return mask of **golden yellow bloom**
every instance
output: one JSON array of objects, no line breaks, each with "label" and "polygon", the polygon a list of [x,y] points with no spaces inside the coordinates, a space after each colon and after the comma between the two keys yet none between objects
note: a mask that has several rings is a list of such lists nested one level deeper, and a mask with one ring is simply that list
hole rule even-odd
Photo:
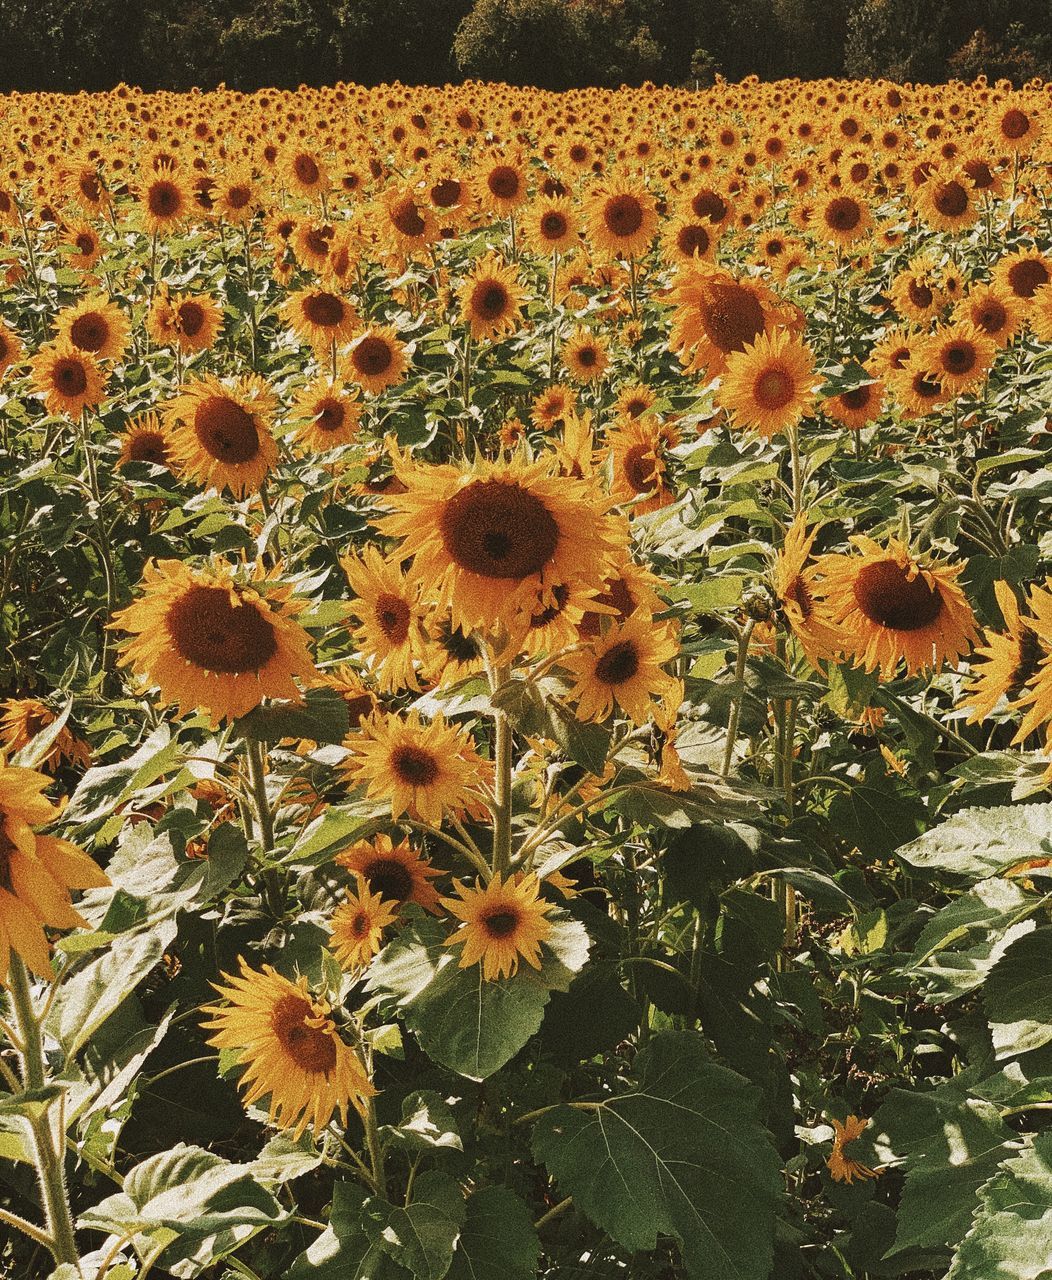
[{"label": "golden yellow bloom", "polygon": [[733,415],[738,426],[754,428],[767,439],[796,425],[814,403],[814,355],[804,343],[785,330],[779,330],[772,334],[762,333],[753,344],[729,355],[718,393],[719,404]]},{"label": "golden yellow bloom", "polygon": [[630,258],[645,254],[657,231],[658,217],[654,200],[640,183],[606,185],[587,202],[589,236],[598,250],[612,257]]},{"label": "golden yellow bloom", "polygon": [[296,439],[307,448],[319,452],[326,452],[353,441],[358,434],[363,404],[340,380],[322,376],[299,391],[293,401],[290,415],[299,421],[296,431]]},{"label": "golden yellow bloom", "polygon": [[720,373],[731,353],[742,352],[762,335],[789,319],[789,314],[767,287],[753,279],[737,279],[726,272],[702,263],[681,272],[671,293],[674,310],[670,341],[671,350],[678,352],[685,369],[692,372],[705,369],[712,375]]},{"label": "golden yellow bloom", "polygon": [[583,651],[569,654],[560,662],[575,681],[568,696],[576,703],[579,716],[585,720],[606,720],[616,704],[637,726],[646,723],[653,711],[652,699],[665,699],[676,682],[662,667],[678,654],[678,640],[670,626],[655,623],[648,614],[634,614],[622,623],[615,622]]},{"label": "golden yellow bloom", "polygon": [[170,444],[168,433],[157,414],[151,411],[131,420],[121,438],[121,449],[116,465],[120,469],[130,463],[141,461],[171,469]]},{"label": "golden yellow bloom", "polygon": [[517,973],[520,957],[537,970],[541,967],[540,946],[551,934],[551,925],[546,916],[551,907],[540,898],[540,883],[534,874],[515,873],[503,881],[499,873],[485,886],[472,888],[455,881],[457,898],[444,898],[441,903],[462,922],[446,942],[447,946],[463,946],[458,967],[465,968],[481,962],[484,981],[493,981]]},{"label": "golden yellow bloom", "polygon": [[386,901],[380,893],[373,894],[363,879],[359,878],[356,889],[349,891],[332,916],[329,947],[344,970],[353,973],[365,968],[381,948],[383,930],[397,920],[397,903]]},{"label": "golden yellow bloom", "polygon": [[868,423],[879,417],[882,410],[885,391],[883,383],[879,381],[872,381],[823,400],[820,405],[824,413],[852,430],[859,430]]},{"label": "golden yellow bloom", "polygon": [[609,364],[609,356],[606,344],[599,336],[580,326],[564,344],[562,350],[562,361],[567,370],[575,381],[584,384],[596,381],[602,378]]},{"label": "golden yellow bloom", "polygon": [[868,1122],[851,1114],[843,1124],[835,1118],[832,1122],[835,1134],[832,1151],[826,1162],[832,1178],[836,1181],[850,1183],[856,1178],[876,1178],[881,1171],[870,1168],[846,1154],[846,1147],[859,1138],[867,1126]]},{"label": "golden yellow bloom", "polygon": [[346,1127],[349,1105],[364,1115],[367,1099],[376,1093],[360,1060],[336,1029],[328,1002],[310,993],[305,976],[294,982],[278,974],[270,964],[256,972],[240,957],[240,974],[223,974],[226,985],[213,984],[225,1004],[205,1005],[203,1012],[211,1016],[203,1025],[213,1033],[208,1042],[218,1049],[237,1051],[236,1063],[247,1067],[240,1080],[246,1106],[269,1094],[269,1121],[281,1130],[291,1130],[296,1141],[309,1125],[317,1138],[337,1113]]},{"label": "golden yellow bloom", "polygon": [[20,337],[0,318],[0,380],[7,370],[21,363],[24,352],[24,347]]},{"label": "golden yellow bloom", "polygon": [[813,594],[816,572],[815,567],[807,564],[818,529],[807,532],[806,515],[802,514],[795,518],[786,535],[784,543],[777,556],[773,576],[773,587],[784,617],[812,665],[817,667],[819,660],[831,658],[844,650],[844,639],[839,630],[817,606]]},{"label": "golden yellow bloom", "polygon": [[351,339],[358,325],[357,314],[351,304],[338,294],[316,286],[309,286],[290,295],[281,308],[282,314],[294,332],[321,352],[328,352],[332,344],[342,345]]},{"label": "golden yellow bloom", "polygon": [[69,341],[58,341],[41,347],[29,361],[32,389],[43,397],[48,412],[55,415],[62,414],[73,419],[79,417],[83,410],[97,406],[103,400],[105,393],[105,377],[93,356],[76,348]]},{"label": "golden yellow bloom", "polygon": [[972,389],[980,383],[992,366],[997,350],[995,342],[978,328],[966,322],[957,322],[938,327],[921,347],[919,358],[941,383],[943,390],[953,395]]},{"label": "golden yellow bloom", "polygon": [[537,255],[565,254],[579,243],[577,221],[570,201],[564,197],[539,199],[521,213],[521,224],[523,237],[528,247]]},{"label": "golden yellow bloom", "polygon": [[[996,581],[994,590],[1006,628],[1002,633],[986,630],[983,643],[976,648],[975,657],[981,664],[970,667],[968,684],[960,705],[973,708],[968,723],[979,722],[989,717],[1003,697],[1014,707],[1018,707],[1020,696],[1026,692],[1026,687],[1037,674],[1048,652],[1033,624],[1035,619],[1022,616],[1015,594],[1007,582]],[[1031,589],[1031,611],[1039,617],[1045,614],[1052,621],[1052,595],[1038,586]]]},{"label": "golden yellow bloom", "polygon": [[380,833],[371,840],[361,840],[336,855],[335,862],[363,879],[369,890],[399,907],[411,902],[428,911],[436,912],[440,897],[430,881],[443,873],[432,867],[405,839],[395,846],[390,836]]},{"label": "golden yellow bloom", "polygon": [[58,341],[67,343],[99,360],[119,360],[125,352],[130,327],[127,319],[116,303],[104,296],[87,298],[60,312],[54,323]]},{"label": "golden yellow bloom", "polygon": [[366,391],[378,396],[386,389],[402,380],[408,366],[405,349],[393,327],[369,327],[353,345],[342,366],[344,375],[362,387]]},{"label": "golden yellow bloom", "polygon": [[495,253],[489,253],[479,260],[465,279],[459,291],[462,321],[470,327],[472,338],[495,340],[514,332],[520,325],[525,294],[519,283],[514,267],[503,263]]},{"label": "golden yellow bloom", "polygon": [[414,568],[404,573],[397,563],[385,560],[377,548],[370,544],[359,556],[349,555],[341,563],[356,598],[351,607],[361,624],[354,634],[355,642],[363,656],[373,664],[381,692],[396,692],[407,689],[420,690],[416,666],[424,657],[427,641],[423,626],[424,611],[421,600],[424,581]]},{"label": "golden yellow bloom", "polygon": [[667,468],[667,451],[679,441],[674,428],[664,426],[652,417],[626,417],[618,420],[607,436],[612,464],[611,494],[621,503],[627,504],[630,515],[644,514],[661,509],[675,500],[675,492],[666,484]]},{"label": "golden yellow bloom", "polygon": [[[0,701],[0,750],[6,753],[14,754],[22,750],[38,735],[53,724],[58,716],[50,707],[34,698],[11,698]],[[40,764],[43,768],[53,772],[65,761],[85,768],[90,764],[91,753],[87,744],[75,736],[68,726],[63,726]]]},{"label": "golden yellow bloom", "polygon": [[271,583],[258,569],[248,583],[238,583],[230,566],[220,565],[197,570],[177,560],[147,563],[141,596],[115,616],[113,626],[133,636],[124,642],[122,661],[158,688],[162,702],[178,707],[181,715],[204,710],[216,721],[241,717],[268,697],[301,700],[296,678],[310,682],[318,676],[309,653],[309,637],[293,617],[303,604],[290,599],[292,589]]},{"label": "golden yellow bloom", "polygon": [[139,191],[139,201],[145,230],[151,234],[169,233],[189,216],[193,208],[192,198],[182,179],[172,170],[162,169],[143,178]]},{"label": "golden yellow bloom", "polygon": [[35,828],[51,824],[61,811],[42,794],[51,782],[44,774],[25,768],[9,767],[0,756],[0,984],[6,980],[11,952],[15,952],[34,973],[49,979],[53,976],[45,928],[62,929],[90,926],[71,905],[70,890],[106,886],[110,881],[86,853],[67,841],[35,833]]},{"label": "golden yellow bloom", "polygon": [[265,381],[257,375],[242,376],[227,384],[209,373],[183,384],[178,395],[165,407],[165,422],[170,432],[173,462],[192,480],[202,485],[228,490],[238,499],[258,491],[279,455],[270,424],[277,400]]}]

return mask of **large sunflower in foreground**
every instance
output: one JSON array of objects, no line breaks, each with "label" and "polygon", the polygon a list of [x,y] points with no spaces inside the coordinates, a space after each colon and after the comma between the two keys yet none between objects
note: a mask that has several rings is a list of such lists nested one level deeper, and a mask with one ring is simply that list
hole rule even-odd
[{"label": "large sunflower in foreground", "polygon": [[766,440],[796,425],[812,405],[814,394],[814,362],[812,353],[804,343],[784,329],[773,333],[763,333],[742,351],[729,354],[718,395],[720,405],[733,414],[738,426],[755,428]]},{"label": "large sunflower in foreground", "polygon": [[867,671],[878,670],[884,679],[891,679],[901,660],[908,675],[941,667],[947,661],[954,662],[970,650],[977,638],[974,614],[957,580],[965,565],[921,566],[902,542],[892,537],[886,549],[865,535],[852,538],[859,555],[830,554],[818,558],[814,594],[821,599],[823,611],[843,632],[844,652]]},{"label": "large sunflower in foreground", "polygon": [[438,715],[430,723],[424,722],[416,710],[403,716],[378,712],[361,722],[359,730],[344,742],[350,754],[344,768],[351,783],[364,783],[369,798],[389,800],[393,820],[407,813],[409,817],[438,827],[445,813],[478,812],[482,785],[488,781],[492,769],[479,757],[469,733]]},{"label": "large sunflower in foreground", "polygon": [[182,715],[205,710],[214,721],[240,718],[268,697],[300,700],[295,678],[312,681],[318,677],[309,653],[309,637],[293,616],[302,604],[290,600],[291,590],[268,581],[259,571],[248,584],[236,581],[232,567],[217,566],[196,570],[175,559],[146,564],[142,595],[115,616],[114,626],[132,634],[123,644],[123,662],[158,688],[163,702],[177,707]]},{"label": "large sunflower in foreground", "polygon": [[540,898],[541,883],[534,874],[515,873],[504,881],[498,873],[486,886],[472,888],[456,881],[457,898],[444,898],[441,903],[463,923],[446,941],[447,946],[463,946],[458,967],[465,968],[481,962],[484,981],[492,981],[516,974],[520,958],[536,969],[541,968],[540,945],[550,937],[551,923],[546,917],[551,906]]},{"label": "large sunflower in foreground", "polygon": [[407,574],[395,563],[386,561],[375,546],[367,546],[361,556],[348,556],[341,562],[347,579],[357,598],[350,607],[362,623],[355,633],[355,641],[361,653],[375,665],[378,686],[382,692],[397,692],[405,689],[420,690],[416,665],[425,655],[427,639],[423,626],[424,611],[421,602],[423,580],[413,568]]},{"label": "large sunflower in foreground", "polygon": [[651,717],[653,698],[663,699],[676,681],[661,668],[678,654],[677,638],[669,626],[655,623],[648,613],[632,615],[624,623],[614,623],[587,648],[564,658],[561,664],[575,681],[568,697],[576,702],[578,714],[584,720],[604,720],[612,713],[615,703],[639,726]]},{"label": "large sunflower in foreground", "polygon": [[208,1042],[217,1048],[236,1052],[235,1062],[246,1067],[240,1082],[246,1107],[268,1094],[270,1098],[269,1119],[277,1128],[291,1131],[295,1141],[309,1125],[317,1136],[338,1112],[342,1124],[346,1126],[349,1105],[364,1115],[366,1100],[376,1092],[354,1050],[341,1038],[332,1020],[330,1003],[311,994],[304,976],[293,982],[266,965],[257,973],[241,958],[241,974],[223,974],[226,985],[213,984],[226,1004],[205,1005],[203,1011],[211,1016],[204,1026],[213,1032]]},{"label": "large sunflower in foreground", "polygon": [[384,532],[402,538],[401,556],[414,556],[416,569],[428,584],[437,607],[449,606],[457,626],[491,628],[503,623],[513,630],[520,612],[557,584],[574,578],[599,585],[614,552],[614,534],[604,509],[605,499],[585,481],[561,476],[552,458],[529,462],[520,457],[506,461],[477,460],[472,466],[447,465],[419,467],[399,473],[407,491],[387,499],[394,512],[383,518]]},{"label": "large sunflower in foreground", "polygon": [[0,983],[5,982],[12,950],[40,977],[51,978],[50,952],[44,928],[90,927],[70,903],[70,890],[106,886],[110,881],[86,853],[64,840],[36,833],[35,828],[46,825],[58,818],[60,810],[42,794],[51,782],[44,774],[26,768],[8,767],[0,756]]},{"label": "large sunflower in foreground", "polygon": [[257,375],[240,376],[228,384],[209,374],[184,384],[165,410],[165,420],[170,430],[173,461],[187,477],[202,485],[230,491],[238,499],[258,490],[279,456],[271,431],[271,419],[277,402],[266,382]]},{"label": "large sunflower in foreground", "polygon": [[335,862],[364,880],[369,890],[399,907],[411,901],[427,911],[436,911],[440,896],[429,881],[442,873],[433,867],[405,840],[395,845],[390,836],[380,833],[371,840],[361,840],[336,855]]},{"label": "large sunflower in foreground", "polygon": [[961,705],[972,708],[969,724],[987,719],[1003,697],[1014,709],[1018,708],[1020,698],[1050,652],[1033,625],[1043,617],[1052,631],[1052,594],[1038,586],[1031,590],[1030,607],[1035,617],[1023,617],[1013,589],[1005,581],[996,581],[994,590],[1006,628],[1005,632],[986,631],[983,645],[976,646],[975,658],[983,660],[972,665]]},{"label": "large sunflower in foreground", "polygon": [[819,659],[833,657],[844,649],[844,639],[840,631],[816,605],[813,593],[816,573],[814,565],[807,565],[818,529],[807,532],[805,516],[801,515],[794,520],[777,555],[773,575],[773,588],[786,623],[796,637],[812,665],[817,667]]}]

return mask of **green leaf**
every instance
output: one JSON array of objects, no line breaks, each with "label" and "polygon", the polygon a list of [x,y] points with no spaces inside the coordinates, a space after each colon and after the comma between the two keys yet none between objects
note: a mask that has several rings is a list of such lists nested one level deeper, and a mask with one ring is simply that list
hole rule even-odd
[{"label": "green leaf", "polygon": [[46,1112],[51,1103],[64,1092],[63,1086],[56,1084],[47,1085],[13,1094],[0,1093],[0,1116],[7,1115],[23,1116],[37,1119]]},{"label": "green leaf", "polygon": [[437,921],[423,919],[390,944],[373,962],[366,982],[369,990],[392,1001],[426,1053],[436,1062],[473,1080],[483,1080],[510,1060],[538,1030],[551,989],[565,990],[587,959],[588,941],[583,925],[568,918],[552,918],[552,935],[542,946],[542,968],[538,971],[523,963],[514,977],[488,982],[483,979],[481,964],[460,969],[456,953],[444,945],[447,933]]},{"label": "green leaf", "polygon": [[540,1243],[528,1206],[507,1188],[499,1186],[482,1186],[467,1200],[467,1212],[461,1235],[446,1280],[534,1280],[539,1271]]},{"label": "green leaf", "polygon": [[943,823],[896,850],[896,856],[913,866],[979,880],[995,874],[1020,861],[1052,855],[1052,803],[963,809]]},{"label": "green leaf", "polygon": [[235,723],[235,731],[244,737],[264,742],[278,742],[285,738],[306,739],[322,744],[340,744],[346,738],[349,728],[349,716],[347,704],[337,691],[329,688],[318,688],[306,691],[303,703],[283,702],[258,706]]},{"label": "green leaf", "polygon": [[916,793],[906,789],[900,782],[881,772],[879,768],[867,770],[864,779],[853,783],[850,790],[839,790],[830,803],[829,816],[834,828],[865,855],[873,857],[886,857],[903,844],[917,836],[925,817],[925,807]]},{"label": "green leaf", "polygon": [[1017,1136],[1000,1120],[998,1109],[986,1101],[963,1097],[951,1085],[938,1090],[922,1093],[894,1090],[873,1119],[872,1130],[880,1136],[881,1158],[893,1162],[896,1153],[905,1156],[906,1177],[899,1205],[897,1231],[892,1254],[911,1248],[954,1247],[967,1231],[981,1185],[992,1175],[999,1161],[1011,1150]]},{"label": "green leaf", "polygon": [[364,1202],[364,1229],[373,1245],[420,1280],[441,1280],[449,1269],[466,1213],[464,1197],[457,1183],[445,1173],[430,1171],[419,1176],[414,1183],[412,1201],[406,1206],[397,1206],[373,1196]]},{"label": "green leaf", "polygon": [[317,1151],[309,1134],[305,1134],[295,1141],[286,1133],[278,1133],[267,1142],[250,1166],[253,1176],[264,1183],[284,1184],[310,1172],[322,1164],[322,1154]]},{"label": "green leaf", "polygon": [[402,1119],[398,1126],[381,1125],[381,1132],[386,1142],[413,1152],[444,1148],[448,1149],[463,1150],[456,1120],[451,1107],[433,1090],[411,1092],[402,1102]]},{"label": "green leaf", "polygon": [[655,1248],[660,1234],[675,1236],[680,1243],[686,1273],[697,1280],[768,1280],[772,1261],[775,1211],[781,1190],[780,1160],[758,1118],[761,1095],[747,1080],[708,1059],[700,1034],[674,1031],[653,1039],[636,1059],[639,1086],[587,1110],[562,1105],[540,1119],[534,1133],[533,1150],[578,1209],[621,1244],[633,1251]]},{"label": "green leaf", "polygon": [[74,702],[70,698],[62,710],[53,721],[28,741],[23,748],[11,757],[10,763],[14,766],[37,769],[41,766],[51,748],[67,723]]},{"label": "green leaf", "polygon": [[407,1280],[409,1273],[395,1263],[383,1249],[372,1242],[364,1227],[364,1205],[367,1194],[359,1185],[348,1183],[337,1183],[334,1188],[328,1228],[295,1260],[288,1274],[288,1280]]},{"label": "green leaf", "polygon": [[292,863],[317,865],[332,858],[336,852],[367,836],[376,829],[378,819],[390,811],[390,806],[369,805],[363,813],[363,807],[333,806],[309,824],[293,848],[287,860]]},{"label": "green leaf", "polygon": [[1052,1132],[1045,1131],[1036,1137],[1032,1146],[1001,1165],[996,1174],[980,1191],[980,1204],[970,1230],[958,1250],[946,1280],[1033,1280],[1045,1280],[1049,1274],[1052,1255]]},{"label": "green leaf", "polygon": [[1032,1051],[1052,1041],[1052,927],[1046,926],[1016,940],[1009,946],[988,975],[983,994],[985,1010],[990,1022],[996,1056],[1001,1058]]},{"label": "green leaf", "polygon": [[178,764],[181,752],[180,745],[167,724],[161,724],[131,756],[116,764],[88,769],[63,812],[63,823],[81,827],[88,826],[113,813],[115,809],[141,790],[148,787]]}]

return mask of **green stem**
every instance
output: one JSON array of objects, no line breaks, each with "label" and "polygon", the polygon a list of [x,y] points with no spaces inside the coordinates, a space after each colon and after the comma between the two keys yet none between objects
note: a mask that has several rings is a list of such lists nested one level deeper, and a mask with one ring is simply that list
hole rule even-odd
[{"label": "green stem", "polygon": [[[512,730],[506,713],[498,709],[494,714],[494,726],[495,730],[494,753],[495,778],[494,783],[494,813],[492,859],[492,869],[495,874],[506,876],[511,858],[511,784],[512,762]],[[494,692],[505,684],[511,676],[508,667],[499,667],[494,673]]]},{"label": "green stem", "polygon": [[[273,817],[267,796],[262,744],[258,740],[245,738],[245,749],[249,775],[249,780],[262,854],[268,855],[274,848],[274,830]],[[284,914],[285,906],[285,883],[280,870],[275,867],[266,867],[263,872],[266,900],[272,914],[279,920]]]},{"label": "green stem", "polygon": [[572,1197],[567,1197],[558,1203],[539,1218],[534,1224],[534,1228],[539,1231],[542,1227],[563,1214],[566,1210],[570,1208],[573,1202]]},{"label": "green stem", "polygon": [[386,1182],[383,1151],[379,1136],[374,1097],[369,1097],[366,1101],[366,1111],[364,1119],[364,1127],[366,1143],[370,1158],[372,1178],[378,1194],[386,1199]]},{"label": "green stem", "polygon": [[[727,739],[721,772],[723,779],[729,776],[737,738],[742,698],[738,693],[731,703],[728,718]],[[739,636],[734,680],[736,684],[741,684],[744,678],[750,638],[756,621],[749,618]]]}]

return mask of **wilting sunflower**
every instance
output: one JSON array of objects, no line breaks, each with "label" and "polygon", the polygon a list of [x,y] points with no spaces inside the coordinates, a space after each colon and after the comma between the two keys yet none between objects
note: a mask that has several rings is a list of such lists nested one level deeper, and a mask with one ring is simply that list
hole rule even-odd
[{"label": "wilting sunflower", "polygon": [[325,452],[349,443],[357,437],[363,405],[361,401],[338,379],[323,377],[310,383],[298,392],[291,407],[291,417],[299,421],[296,431],[297,440],[312,451]]},{"label": "wilting sunflower", "polygon": [[367,392],[377,395],[403,379],[408,365],[405,348],[398,338],[396,330],[390,326],[368,328],[355,342],[343,363],[343,372],[345,376],[359,385]]},{"label": "wilting sunflower", "polygon": [[834,1133],[833,1147],[826,1163],[833,1181],[852,1183],[855,1178],[869,1179],[879,1176],[880,1171],[868,1167],[846,1153],[847,1146],[859,1138],[869,1122],[851,1114],[843,1123],[835,1119],[832,1122]]},{"label": "wilting sunflower", "polygon": [[580,326],[564,344],[561,353],[563,363],[572,378],[579,383],[585,384],[597,381],[602,378],[609,364],[609,356],[606,343],[596,334]]},{"label": "wilting sunflower", "polygon": [[362,879],[370,891],[399,907],[411,902],[428,911],[436,912],[440,896],[430,881],[443,873],[432,867],[405,839],[395,846],[389,835],[379,834],[371,840],[361,840],[336,855],[335,862]]},{"label": "wilting sunflower", "polygon": [[192,480],[204,486],[227,489],[238,499],[258,490],[275,463],[279,454],[270,426],[277,400],[265,380],[256,374],[235,378],[229,385],[209,373],[183,384],[177,396],[165,407],[165,421],[171,433],[172,455],[177,466]]},{"label": "wilting sunflower", "polygon": [[145,175],[141,182],[138,195],[144,225],[147,232],[153,234],[169,233],[189,217],[194,208],[193,199],[182,178],[173,170],[162,168],[157,171]]},{"label": "wilting sunflower", "polygon": [[461,306],[461,319],[470,329],[472,338],[476,340],[488,339],[495,340],[514,332],[520,327],[525,293],[520,284],[514,267],[505,263],[494,253],[489,253],[479,260],[465,279],[458,292]]},{"label": "wilting sunflower", "polygon": [[40,347],[29,363],[31,374],[30,387],[42,396],[48,412],[55,415],[63,414],[72,419],[79,417],[83,410],[97,406],[103,400],[105,393],[105,377],[92,355],[79,350],[67,341],[58,341]]},{"label": "wilting sunflower", "polygon": [[360,878],[355,889],[349,892],[334,912],[330,922],[331,934],[328,946],[345,972],[355,973],[366,967],[381,948],[383,931],[397,920],[397,903],[385,900],[381,893],[371,893],[368,885]]},{"label": "wilting sunflower", "polygon": [[921,566],[903,542],[892,537],[886,549],[864,535],[851,538],[859,555],[830,554],[816,560],[817,577],[811,588],[831,622],[843,631],[845,652],[867,671],[878,670],[885,681],[891,678],[901,660],[908,675],[941,667],[945,661],[955,662],[972,647],[978,637],[973,612],[957,580],[965,565]]},{"label": "wilting sunflower", "polygon": [[130,463],[143,462],[171,469],[170,444],[168,432],[155,412],[150,411],[137,417],[130,422],[120,439],[121,447],[116,466],[121,469]]},{"label": "wilting sunflower", "polygon": [[814,397],[814,361],[812,352],[802,341],[784,329],[770,334],[762,334],[742,351],[729,354],[718,393],[718,403],[733,415],[738,426],[755,428],[767,439],[796,425],[812,405]]},{"label": "wilting sunflower", "polygon": [[447,612],[434,611],[427,619],[426,626],[429,642],[425,662],[425,673],[429,684],[439,688],[455,684],[483,670],[485,661],[481,645],[473,633],[453,624]]},{"label": "wilting sunflower", "polygon": [[[1005,632],[985,631],[983,643],[976,648],[973,664],[970,669],[968,682],[960,704],[973,709],[968,723],[978,723],[988,718],[1002,698],[1007,699],[1012,709],[1018,709],[1019,699],[1049,653],[1034,626],[1035,618],[1022,617],[1015,593],[1006,582],[996,581],[993,588],[1006,628]],[[1030,608],[1035,615],[1044,614],[1052,624],[1052,595],[1038,586],[1031,589]]]},{"label": "wilting sunflower", "polygon": [[957,321],[937,328],[920,348],[920,357],[940,383],[944,391],[956,395],[975,388],[984,378],[993,364],[997,349],[996,343],[979,329],[966,322]]},{"label": "wilting sunflower", "polygon": [[844,650],[844,639],[839,630],[816,605],[813,592],[816,572],[815,567],[808,564],[817,530],[807,533],[806,516],[802,514],[795,518],[776,557],[773,575],[773,589],[786,622],[812,665],[817,667],[820,659],[830,659]]},{"label": "wilting sunflower", "polygon": [[568,696],[577,703],[578,715],[585,720],[603,721],[612,713],[615,703],[638,725],[646,723],[652,713],[652,698],[663,699],[675,681],[661,668],[678,654],[678,641],[670,626],[655,623],[648,613],[633,615],[622,623],[615,622],[584,650],[564,657],[562,664],[575,682]]},{"label": "wilting sunflower", "polygon": [[120,308],[110,299],[102,296],[86,298],[60,312],[55,322],[57,339],[93,356],[97,360],[120,360],[126,348],[130,325]]},{"label": "wilting sunflower", "polygon": [[737,279],[726,272],[703,264],[681,272],[670,297],[675,307],[669,344],[679,355],[686,370],[692,372],[706,368],[712,376],[722,371],[730,354],[743,351],[763,334],[788,318],[784,309],[767,287],[753,279]]},{"label": "wilting sunflower", "polygon": [[[0,751],[13,754],[19,752],[41,733],[55,722],[57,715],[50,707],[34,698],[10,698],[0,702]],[[68,726],[63,726],[40,764],[45,769],[53,771],[66,761],[85,768],[90,763],[91,753],[87,744],[75,736]]]},{"label": "wilting sunflower", "polygon": [[127,665],[159,689],[161,700],[185,714],[203,710],[215,721],[241,717],[268,697],[301,700],[296,677],[310,683],[318,677],[309,653],[309,636],[294,619],[304,602],[290,600],[291,589],[269,581],[259,569],[247,584],[236,581],[232,567],[220,565],[197,570],[175,559],[146,564],[140,597],[115,616],[113,626],[132,635],[123,644],[122,665]]},{"label": "wilting sunflower", "polygon": [[442,904],[462,922],[446,942],[447,946],[463,946],[458,967],[465,968],[481,962],[484,981],[495,981],[517,973],[520,957],[536,970],[541,967],[540,945],[551,936],[551,922],[546,918],[551,906],[540,898],[541,883],[534,874],[516,873],[503,880],[498,873],[487,885],[473,888],[455,881],[457,898],[442,898]]},{"label": "wilting sunflower", "polygon": [[403,539],[400,555],[412,556],[437,608],[449,607],[456,626],[491,629],[502,623],[514,631],[523,608],[533,608],[538,598],[557,584],[574,578],[600,584],[609,566],[614,548],[613,531],[604,513],[604,501],[587,482],[560,476],[556,461],[549,457],[531,463],[517,457],[507,461],[478,460],[472,465],[427,465],[399,472],[407,491],[387,498],[393,513],[381,518],[386,533]]},{"label": "wilting sunflower", "polygon": [[620,503],[629,504],[629,513],[633,515],[644,514],[661,509],[674,501],[677,494],[666,483],[668,450],[678,443],[678,434],[674,428],[664,425],[652,417],[619,418],[607,435],[612,467],[611,495]]},{"label": "wilting sunflower", "polygon": [[612,257],[631,258],[645,254],[657,231],[658,217],[654,200],[642,185],[636,183],[605,185],[587,203],[588,230],[591,241],[599,251]]},{"label": "wilting sunflower", "polygon": [[342,345],[349,341],[358,326],[358,316],[352,305],[338,294],[316,286],[308,286],[289,295],[281,309],[282,315],[296,334],[321,352],[328,352],[332,344]]},{"label": "wilting sunflower", "polygon": [[0,377],[1,379],[7,370],[21,363],[24,352],[24,346],[20,337],[0,318]]},{"label": "wilting sunflower", "polygon": [[369,545],[360,556],[350,555],[341,561],[347,579],[357,599],[350,604],[352,611],[362,624],[354,631],[354,640],[360,652],[373,666],[381,692],[397,692],[407,689],[418,691],[420,687],[416,667],[426,654],[426,637],[423,627],[424,610],[421,602],[424,580],[414,567],[405,573],[397,562],[386,561],[377,548]]},{"label": "wilting sunflower", "polygon": [[343,767],[351,783],[364,783],[369,798],[390,800],[392,820],[408,813],[409,817],[438,827],[446,813],[479,812],[480,788],[488,779],[490,768],[478,755],[470,735],[460,727],[447,723],[441,714],[426,724],[415,709],[403,716],[378,712],[361,722],[358,732],[351,734],[344,744],[351,755]]},{"label": "wilting sunflower", "polygon": [[240,1081],[246,1107],[269,1094],[269,1121],[281,1130],[291,1130],[296,1141],[309,1125],[317,1137],[337,1112],[346,1127],[349,1104],[364,1115],[367,1099],[376,1093],[358,1056],[337,1032],[328,1002],[310,993],[305,976],[294,982],[278,974],[270,964],[256,972],[240,957],[240,974],[223,974],[226,985],[212,984],[224,1002],[203,1006],[210,1019],[202,1025],[214,1032],[207,1041],[216,1048],[236,1052],[235,1063],[247,1067]]},{"label": "wilting sunflower", "polygon": [[52,823],[61,811],[42,794],[51,782],[46,775],[26,768],[9,767],[0,756],[0,984],[6,980],[11,952],[17,953],[32,971],[45,978],[53,978],[45,929],[89,928],[88,923],[71,905],[70,890],[106,886],[110,881],[86,853],[64,840],[36,833],[34,829]]}]

